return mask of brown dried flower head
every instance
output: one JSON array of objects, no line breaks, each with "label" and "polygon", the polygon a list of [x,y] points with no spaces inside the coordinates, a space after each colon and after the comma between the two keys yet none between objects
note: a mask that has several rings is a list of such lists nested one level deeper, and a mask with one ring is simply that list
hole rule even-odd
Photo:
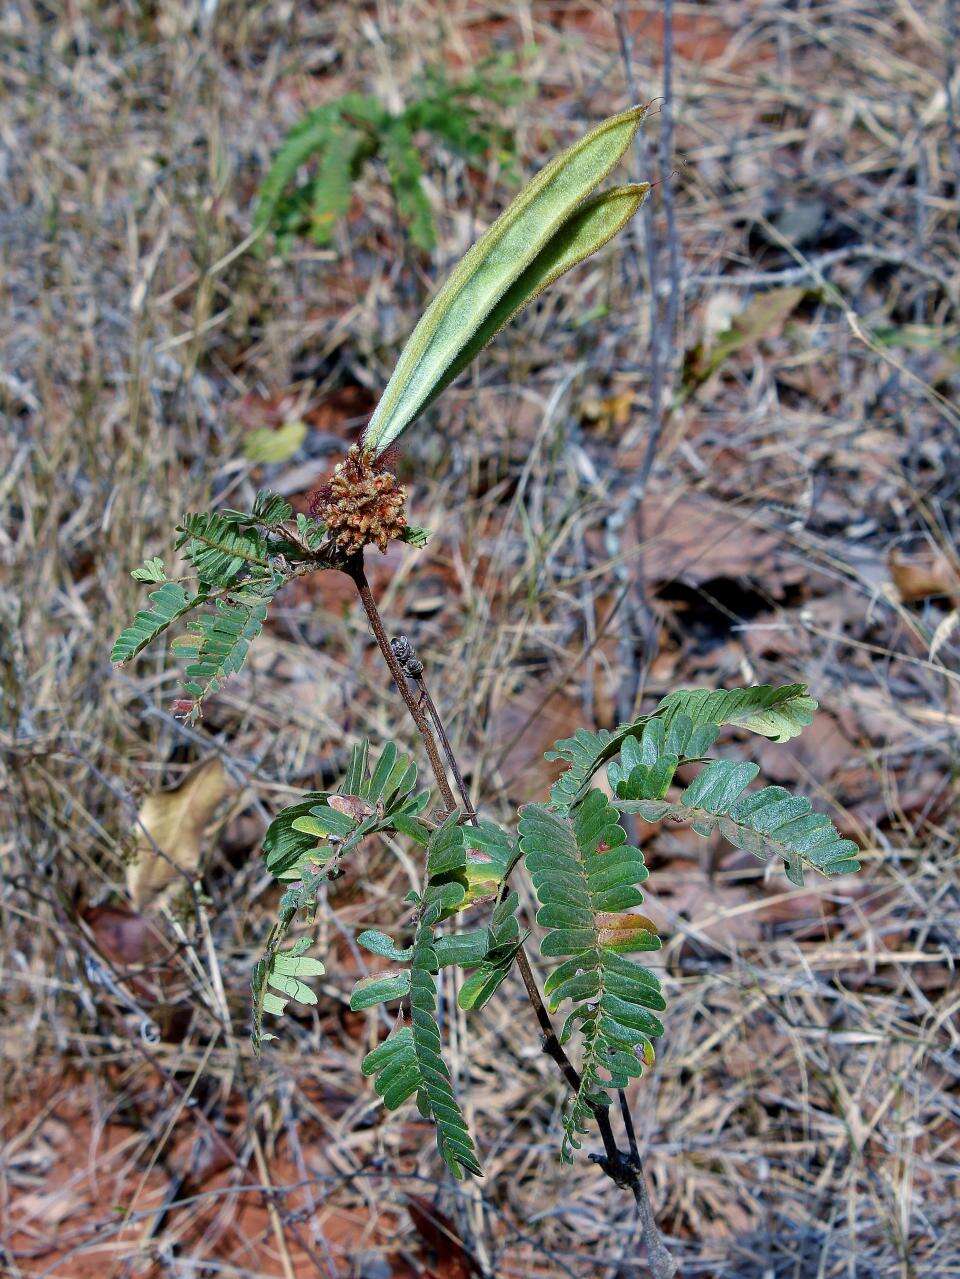
[{"label": "brown dried flower head", "polygon": [[383,459],[376,459],[358,444],[351,447],[345,459],[337,464],[329,481],[316,492],[311,503],[311,514],[326,524],[329,533],[340,550],[351,555],[360,551],[364,545],[375,544],[384,553],[389,540],[402,537],[407,527],[404,508],[406,491],[384,464]]}]

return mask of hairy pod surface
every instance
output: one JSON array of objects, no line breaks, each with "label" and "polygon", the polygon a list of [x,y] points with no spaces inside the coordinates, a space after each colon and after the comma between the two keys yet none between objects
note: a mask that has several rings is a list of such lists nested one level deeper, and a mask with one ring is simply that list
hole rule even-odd
[{"label": "hairy pod surface", "polygon": [[[527,270],[557,232],[623,156],[647,110],[639,106],[608,119],[544,167],[469,250],[428,307],[406,345],[363,437],[364,446],[378,455],[412,422],[445,383],[444,378],[466,347],[490,321],[490,330],[476,351],[527,301],[555,277],[547,270],[539,274],[526,298],[520,297],[502,318],[490,319],[496,305]],[[570,260],[570,266],[594,250],[586,248]],[[595,246],[604,243],[620,227],[616,227]],[[576,239],[583,249],[583,226]]]}]

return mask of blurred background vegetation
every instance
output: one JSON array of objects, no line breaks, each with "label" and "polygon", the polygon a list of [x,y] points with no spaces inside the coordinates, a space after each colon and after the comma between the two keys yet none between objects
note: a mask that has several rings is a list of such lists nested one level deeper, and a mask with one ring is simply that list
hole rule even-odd
[{"label": "blurred background vegetation", "polygon": [[[387,917],[410,879],[403,855],[374,848],[329,893],[318,927],[329,975],[258,1066],[247,1043],[249,971],[276,904],[258,849],[268,816],[302,789],[332,784],[358,735],[409,737],[343,579],[332,573],[291,587],[246,672],[226,687],[196,729],[173,718],[177,674],[156,657],[118,674],[108,664],[110,640],[141,594],[129,570],[169,548],[181,512],[277,489],[299,509],[364,423],[427,296],[525,176],[603,115],[657,98],[627,173],[660,183],[630,233],[549,291],[406,437],[398,466],[430,545],[368,556],[385,614],[415,641],[482,808],[502,819],[554,777],[541,752],[578,725],[611,726],[677,685],[806,680],[824,708],[812,730],[786,748],[742,741],[770,780],[799,784],[863,850],[864,874],[795,888],[744,854],[681,829],[641,829],[670,1011],[656,1069],[630,1092],[658,1214],[687,1275],[766,1279],[959,1274],[957,1056],[960,421],[960,141],[955,0],[720,0],[707,4],[495,1],[6,3],[0,11],[0,289],[0,831],[4,1100],[0,1150],[0,1270],[15,1276],[641,1276],[633,1216],[596,1167],[557,1165],[560,1089],[531,1032],[518,1052],[519,987],[467,1022],[447,995],[447,1032],[489,1174],[482,1184],[453,1187],[415,1115],[384,1116],[357,1067],[378,1026],[345,1002],[363,963],[352,936]],[[203,885],[199,917],[151,873],[142,829],[171,828],[180,866]]]}]

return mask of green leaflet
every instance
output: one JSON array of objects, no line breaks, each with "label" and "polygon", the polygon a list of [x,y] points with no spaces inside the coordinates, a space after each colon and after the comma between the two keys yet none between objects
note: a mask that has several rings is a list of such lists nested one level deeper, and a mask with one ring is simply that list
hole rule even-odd
[{"label": "green leaflet", "polygon": [[413,421],[467,343],[471,341],[505,293],[513,286],[576,207],[613,168],[630,145],[646,109],[639,106],[607,120],[543,168],[480,239],[470,249],[427,308],[404,349],[364,435],[364,444],[378,455]]},{"label": "green leaflet", "polygon": [[461,1179],[466,1171],[478,1176],[483,1174],[467,1126],[452,1089],[448,1070],[438,1050],[439,1034],[435,1020],[435,987],[430,973],[424,973],[416,993],[417,1020],[396,1030],[363,1060],[362,1071],[365,1076],[374,1076],[375,1087],[387,1110],[396,1110],[416,1092],[421,1113],[435,1122],[438,1151],[456,1178]]},{"label": "green leaflet", "polygon": [[705,837],[717,828],[732,844],[763,859],[775,854],[783,858],[789,880],[800,887],[804,882],[804,865],[826,876],[858,871],[857,846],[852,840],[843,839],[826,815],[815,811],[806,797],[793,795],[780,786],[772,786],[747,794],[746,788],[759,772],[758,766],[747,761],[712,760],[674,803],[652,795],[643,764],[614,781],[616,796],[613,802],[620,810],[638,813],[646,821],[657,821],[667,817],[691,822],[694,830]]},{"label": "green leaflet", "polygon": [[544,758],[564,760],[569,766],[551,789],[551,803],[558,808],[571,808],[582,795],[597,769],[617,754],[626,739],[637,734],[649,723],[661,720],[677,743],[672,753],[682,757],[698,758],[711,746],[720,727],[729,726],[747,729],[782,743],[797,735],[811,722],[817,704],[801,683],[776,687],[765,685],[731,689],[680,689],[665,697],[654,711],[612,731],[603,729],[593,732],[581,729],[573,737],[557,741]]},{"label": "green leaflet", "polygon": [[618,187],[594,197],[578,209],[564,222],[529,266],[493,307],[462,350],[430,392],[420,411],[425,410],[495,336],[525,307],[561,276],[598,250],[616,235],[636,212],[648,194],[651,185],[644,183]]},{"label": "green leaflet", "polygon": [[[188,662],[185,685],[190,700],[177,711],[192,721],[198,719],[204,699],[218,692],[225,679],[241,670],[252,642],[260,635],[274,596],[290,575],[290,562],[312,556],[312,544],[299,528],[296,536],[284,525],[294,512],[285,499],[267,491],[258,492],[251,512],[227,510],[186,514],[180,523],[178,543],[200,579],[192,593],[179,583],[164,580],[164,562],[157,556],[132,573],[136,580],[160,584],[149,597],[150,607],[138,612],[132,625],[122,632],[113,646],[112,661],[128,662],[180,618],[198,609],[189,633],[174,640],[174,651]],[[322,526],[315,526],[319,540],[323,535]]]},{"label": "green leaflet", "polygon": [[157,590],[149,595],[150,608],[139,611],[130,626],[122,631],[115,641],[111,653],[111,661],[118,664],[125,663],[138,654],[174,622],[195,607],[204,602],[207,594],[205,590],[194,596],[188,596],[183,587],[177,583],[165,582]]},{"label": "green leaflet", "polygon": [[335,114],[330,105],[312,111],[289,132],[267,176],[261,186],[253,222],[255,228],[267,227],[282,198],[284,190],[304,162],[327,141]]},{"label": "green leaflet", "polygon": [[[486,1003],[509,973],[522,940],[515,913],[519,896],[511,891],[492,914],[490,926],[433,937],[433,952],[439,969],[451,966],[475,969],[462,985],[458,1002],[462,1009],[480,1008]],[[401,997],[407,993],[402,974],[390,973],[364,979],[357,983],[352,999],[363,998],[366,1002],[351,1007],[363,1007]],[[409,963],[413,954],[413,946],[401,947],[381,930],[369,929],[357,936],[357,943],[372,953],[397,962]]]},{"label": "green leaflet", "polygon": [[464,904],[468,905],[487,896],[494,895],[514,865],[518,855],[516,840],[495,823],[485,820],[464,827],[464,839],[468,849],[466,870],[468,885],[468,894]]},{"label": "green leaflet", "polygon": [[[267,490],[259,490],[255,497],[251,517],[252,521],[272,529],[278,527],[293,515],[292,507],[286,499]],[[242,515],[242,519],[248,518]]]},{"label": "green leaflet", "polygon": [[350,1010],[359,1011],[386,1002],[405,997],[410,992],[410,970],[406,969],[396,972],[374,974],[356,981],[350,1000]]},{"label": "green leaflet", "polygon": [[[594,734],[581,729],[571,738],[556,742],[553,750],[546,753],[545,759],[565,759],[571,766],[551,788],[551,803],[558,808],[572,808],[598,768],[620,748],[622,762],[613,761],[609,766],[613,770],[612,785],[622,769],[631,769],[637,766],[655,768],[660,772],[667,768],[667,761],[673,759],[673,770],[683,760],[701,758],[713,744],[719,731],[719,724],[707,723],[694,727],[689,715],[677,714],[672,717],[668,733],[663,719],[657,713],[628,726],[622,726],[612,733],[604,729]],[[664,791],[672,776],[672,772],[661,781]],[[636,736],[642,729],[642,739]]]},{"label": "green leaflet", "polygon": [[660,799],[666,792],[680,763],[704,757],[713,744],[719,732],[719,726],[714,723],[701,724],[695,729],[689,716],[679,714],[672,716],[668,729],[666,720],[656,717],[647,721],[640,735],[630,735],[623,739],[619,756],[608,763],[607,777],[617,796],[629,793],[632,799]]},{"label": "green leaflet", "polygon": [[[274,994],[269,991],[262,992],[263,1011],[282,1016],[289,998],[308,1005],[316,1005],[317,995],[302,979],[308,977],[323,975],[325,971],[323,962],[304,955],[310,944],[310,938],[302,938],[287,950],[274,952],[270,957],[263,975],[266,985],[280,994]],[[261,1034],[262,1039],[271,1037]]]},{"label": "green leaflet", "polygon": [[409,960],[412,952],[412,947],[401,948],[386,934],[379,930],[369,928],[357,936],[357,943],[372,953],[399,962]]},{"label": "green leaflet", "polygon": [[[310,232],[319,244],[330,241],[335,222],[348,212],[352,187],[365,161],[379,154],[386,165],[400,215],[409,226],[412,241],[428,252],[436,241],[433,217],[422,181],[422,162],[413,137],[425,129],[460,154],[474,158],[495,147],[501,163],[513,153],[513,136],[489,108],[510,104],[523,96],[524,84],[520,76],[505,74],[505,63],[499,59],[480,64],[475,74],[465,80],[449,83],[443,69],[427,69],[420,96],[415,97],[399,114],[393,114],[374,98],[352,92],[308,114],[288,132],[260,189],[254,220],[255,228],[274,231],[281,251],[295,233]],[[485,100],[486,111],[470,104],[474,98]]]},{"label": "green leaflet", "polygon": [[164,563],[161,557],[154,557],[144,561],[142,567],[132,570],[131,576],[134,580],[151,583],[163,583],[166,579],[166,573]]},{"label": "green leaflet", "polygon": [[652,1038],[662,1034],[662,1025],[652,1011],[665,1008],[657,977],[627,955],[660,948],[651,922],[632,910],[644,900],[638,886],[648,875],[640,850],[628,845],[616,811],[599,790],[591,790],[570,816],[560,815],[541,805],[530,804],[521,811],[520,846],[539,900],[538,923],[549,929],[540,948],[544,957],[563,957],[543,986],[551,1012],[567,999],[573,1004],[559,1037],[564,1043],[578,1026],[583,1040],[582,1083],[565,1116],[561,1158],[570,1159],[596,1107],[610,1105],[609,1090],[622,1088],[653,1061]]},{"label": "green leaflet", "polygon": [[312,864],[319,844],[323,849],[331,838],[339,843],[341,850],[351,848],[369,835],[395,830],[425,845],[429,834],[419,816],[428,801],[427,791],[416,793],[417,765],[391,742],[386,743],[379,757],[371,764],[368,743],[364,740],[352,749],[345,777],[335,795],[324,792],[313,792],[278,814],[270,824],[263,840],[264,859],[268,870],[280,880],[298,879],[302,871]]}]

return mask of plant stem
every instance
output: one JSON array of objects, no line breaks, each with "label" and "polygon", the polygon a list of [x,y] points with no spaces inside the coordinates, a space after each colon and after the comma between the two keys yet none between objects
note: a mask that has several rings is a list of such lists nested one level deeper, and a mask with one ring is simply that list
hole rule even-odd
[{"label": "plant stem", "polygon": [[631,1158],[636,1162],[640,1163],[640,1154],[632,1117],[626,1097],[625,1091],[621,1087],[618,1091],[618,1097],[625,1130],[628,1140]]},{"label": "plant stem", "polygon": [[[580,1076],[565,1052],[555,1032],[522,943],[517,952],[516,961],[527,995],[535,1014],[542,1033],[542,1049],[556,1064],[569,1085],[575,1092],[579,1090],[581,1082]],[[441,739],[447,761],[454,775],[458,790],[469,820],[476,822],[476,815],[470,802],[463,777],[438,711],[422,675],[418,679],[432,720]]]},{"label": "plant stem", "polygon": [[[441,737],[443,749],[455,778],[465,812],[475,822],[476,816],[468,797],[465,784],[435,704],[420,679],[422,697],[416,696],[401,663],[394,652],[364,572],[361,553],[343,567],[354,581],[373,634],[404,702],[423,741],[430,764],[448,812],[455,810],[458,806],[445,769],[434,726]],[[608,1107],[591,1105],[603,1141],[605,1155],[591,1157],[617,1185],[631,1190],[637,1206],[642,1236],[653,1279],[671,1279],[678,1271],[678,1265],[667,1249],[658,1230],[646,1186],[643,1169],[625,1097],[621,1091],[620,1097],[630,1148],[629,1155],[620,1151],[613,1132]],[[555,1032],[528,959],[521,944],[517,954],[517,964],[526,992],[542,1033],[542,1049],[555,1063],[572,1091],[580,1091],[581,1076],[568,1057]]]},{"label": "plant stem", "polygon": [[421,675],[418,680],[424,701],[440,740],[447,763],[453,774],[468,820],[475,824],[477,820],[477,816],[469,797],[464,780],[445,729],[434,702]]},{"label": "plant stem", "polygon": [[406,676],[390,645],[384,626],[364,573],[362,561],[359,557],[345,566],[345,570],[355,583],[372,631],[393,678],[422,739],[443,800],[449,813],[459,807],[445,772],[436,739],[421,705],[411,689]]}]

